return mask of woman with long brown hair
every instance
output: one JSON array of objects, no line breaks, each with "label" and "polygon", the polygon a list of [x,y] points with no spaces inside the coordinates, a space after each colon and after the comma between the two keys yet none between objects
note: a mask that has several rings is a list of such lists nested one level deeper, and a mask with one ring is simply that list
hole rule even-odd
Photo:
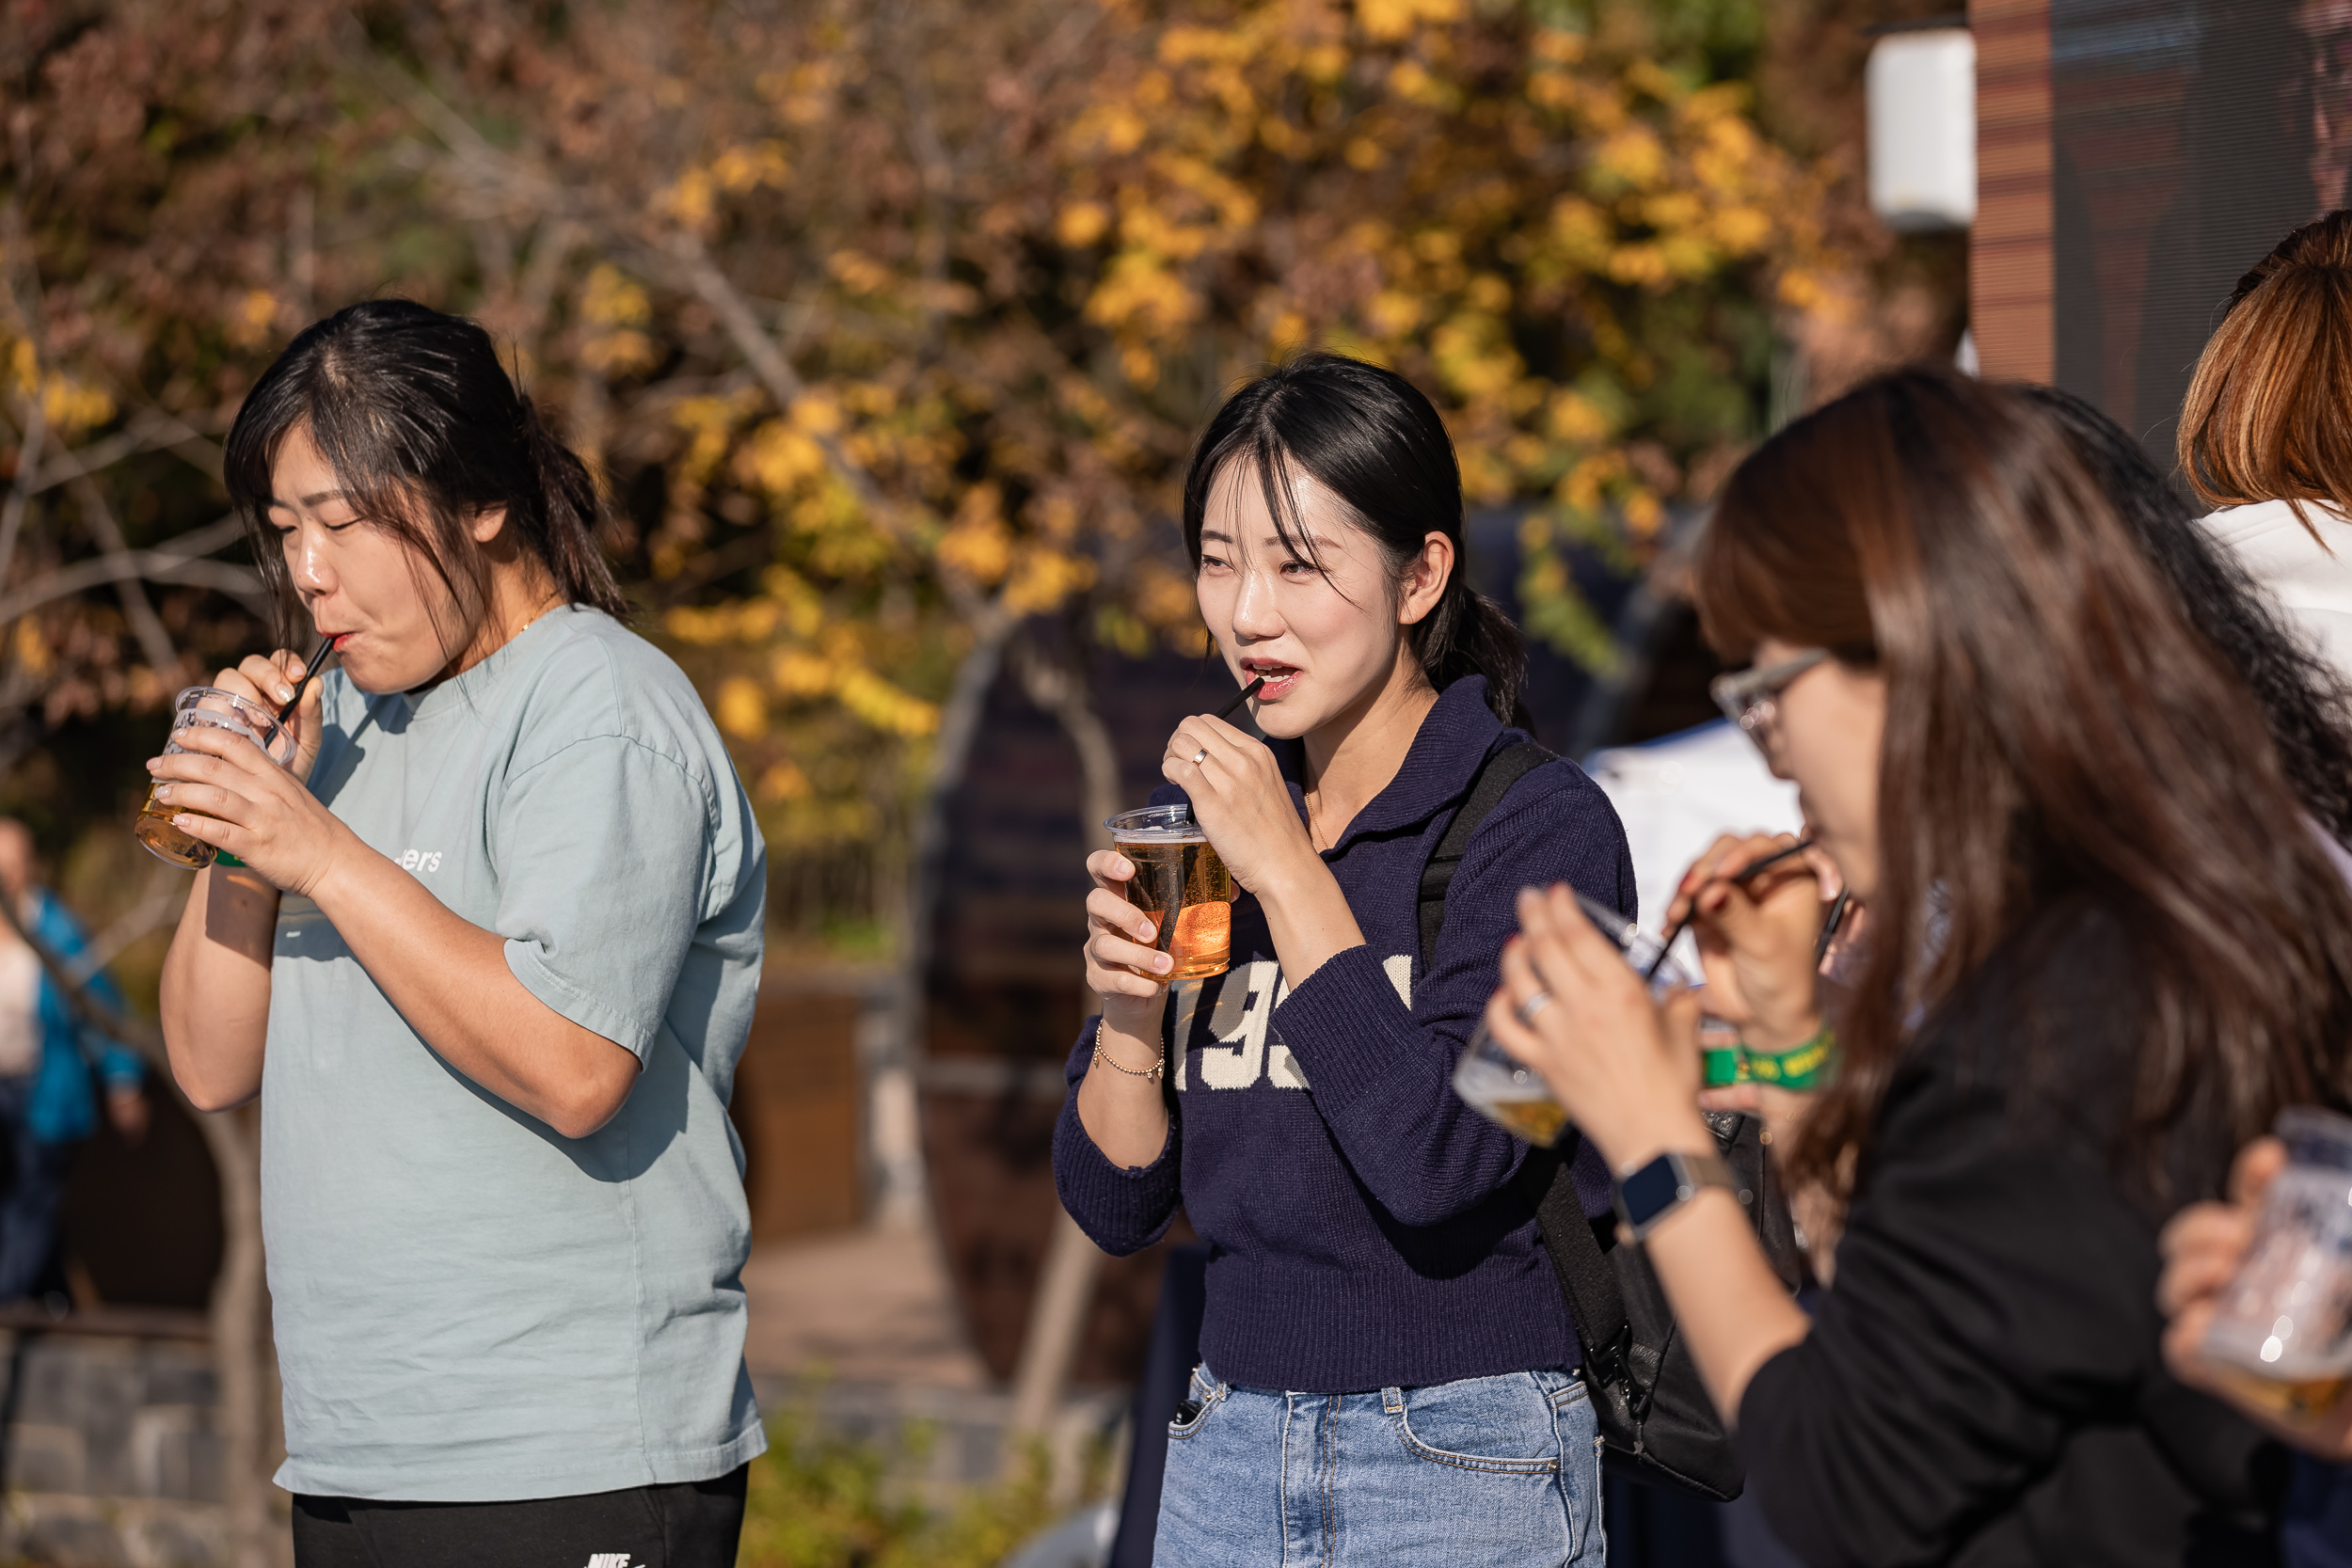
[{"label": "woman with long brown hair", "polygon": [[1695,998],[1654,1009],[1640,980],[1560,894],[1529,892],[1488,1021],[1502,1041],[1540,1069],[1616,1174],[1621,1216],[1643,1238],[1776,1533],[1811,1562],[2269,1562],[2276,1465],[2256,1432],[2164,1371],[2153,1297],[2158,1224],[2174,1206],[2218,1192],[2231,1151],[2288,1102],[2341,1103],[2352,1019],[2352,899],[2304,816],[2256,704],[2130,535],[2062,433],[2013,392],[1930,370],[1884,376],[1788,427],[1735,473],[1696,562],[1696,595],[1710,641],[1756,668],[1726,683],[1776,771],[1797,781],[1819,843],[1871,917],[1866,959],[1834,1022],[1839,1068],[1789,1150],[1793,1170],[1846,1201],[1836,1282],[1810,1321],[1780,1290],[1707,1155],[1713,1143],[1693,1106]]}]

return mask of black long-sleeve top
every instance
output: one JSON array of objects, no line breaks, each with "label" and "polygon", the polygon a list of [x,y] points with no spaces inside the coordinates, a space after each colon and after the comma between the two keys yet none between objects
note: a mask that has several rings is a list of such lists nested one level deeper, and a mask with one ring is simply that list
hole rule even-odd
[{"label": "black long-sleeve top", "polygon": [[2285,1481],[2285,1456],[2237,1416],[2172,1381],[2160,1363],[2156,1241],[2164,1209],[2219,1192],[2228,1141],[2210,1130],[2182,1130],[2163,1150],[2154,1182],[2116,1153],[2144,1023],[2142,974],[2121,920],[2078,897],[2036,919],[1919,1032],[1881,1108],[1836,1256],[1836,1274],[1808,1338],[1761,1367],[1742,1397],[1739,1433],[1749,1479],[1776,1534],[1816,1568],[1836,1565],[2201,1565],[2276,1562],[2271,1517]]}]

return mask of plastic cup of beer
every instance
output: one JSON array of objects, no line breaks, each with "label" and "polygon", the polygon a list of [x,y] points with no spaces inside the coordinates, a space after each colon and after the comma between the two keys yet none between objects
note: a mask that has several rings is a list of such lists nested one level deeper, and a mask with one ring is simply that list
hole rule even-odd
[{"label": "plastic cup of beer", "polygon": [[[1568,1125],[1567,1114],[1539,1075],[1520,1062],[1494,1039],[1483,1020],[1466,1046],[1452,1078],[1453,1086],[1461,1099],[1523,1141],[1546,1148],[1557,1143]],[[1694,984],[1687,971],[1672,958],[1660,962],[1662,942],[1610,908],[1580,894],[1577,900],[1589,918],[1613,942],[1633,971],[1645,975],[1652,998],[1660,1001]]]},{"label": "plastic cup of beer", "polygon": [[2249,1398],[2283,1416],[2311,1416],[2328,1411],[2352,1387],[2352,1118],[2310,1106],[2281,1111],[2274,1129],[2288,1149],[2289,1163],[2265,1196],[2247,1257],[2224,1293],[2203,1342],[2204,1353]]},{"label": "plastic cup of beer", "polygon": [[1174,960],[1168,974],[1148,976],[1171,982],[1223,974],[1231,964],[1232,905],[1238,893],[1230,872],[1185,804],[1128,810],[1105,820],[1115,847],[1136,868],[1124,890],[1129,902],[1152,916],[1155,929],[1154,946]]},{"label": "plastic cup of beer", "polygon": [[[255,743],[280,767],[291,767],[295,750],[294,737],[271,710],[227,690],[209,687],[192,687],[180,692],[174,702],[171,735],[165,749],[166,755],[186,752],[179,738],[185,730],[198,725],[229,730]],[[165,781],[154,781],[135,825],[135,836],[156,856],[176,864],[199,870],[213,863],[218,852],[215,847],[193,837],[172,824],[171,818],[186,808],[155,800],[155,790]]]}]

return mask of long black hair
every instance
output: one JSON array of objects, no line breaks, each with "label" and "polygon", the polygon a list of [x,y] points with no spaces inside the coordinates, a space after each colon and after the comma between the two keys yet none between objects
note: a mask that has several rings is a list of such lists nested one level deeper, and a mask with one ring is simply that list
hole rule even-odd
[{"label": "long black hair", "polygon": [[2184,603],[2189,621],[2251,690],[2277,748],[2288,783],[2311,816],[2340,841],[2352,842],[2352,689],[2333,665],[2310,649],[2233,557],[2199,526],[2196,508],[2161,473],[2127,432],[2089,402],[2053,387],[2022,387],[2027,399],[2059,426],[2148,558],[2156,565]]},{"label": "long black hair", "polygon": [[1252,463],[1279,538],[1299,559],[1321,567],[1297,515],[1289,469],[1294,464],[1345,503],[1358,526],[1375,541],[1398,580],[1432,532],[1442,533],[1454,546],[1454,563],[1436,607],[1408,629],[1408,641],[1428,680],[1440,691],[1466,674],[1486,677],[1487,704],[1502,721],[1532,729],[1523,699],[1527,659],[1523,636],[1499,605],[1470,588],[1467,581],[1460,472],[1453,444],[1434,405],[1402,375],[1363,361],[1327,353],[1304,354],[1242,387],[1216,412],[1196,445],[1184,493],[1184,531],[1189,557],[1199,569],[1205,513],[1217,475],[1233,460]]},{"label": "long black hair", "polygon": [[351,306],[302,331],[248,393],[229,436],[224,462],[227,488],[251,536],[256,564],[280,608],[290,646],[306,636],[298,601],[268,517],[275,459],[288,435],[304,427],[361,517],[409,544],[450,590],[461,625],[436,627],[452,657],[470,639],[488,605],[488,563],[469,527],[481,513],[503,506],[512,535],[548,574],[562,598],[626,619],[629,609],[593,537],[599,501],[584,463],[548,429],[532,401],[516,389],[487,332],[476,324],[402,299],[381,299]]}]

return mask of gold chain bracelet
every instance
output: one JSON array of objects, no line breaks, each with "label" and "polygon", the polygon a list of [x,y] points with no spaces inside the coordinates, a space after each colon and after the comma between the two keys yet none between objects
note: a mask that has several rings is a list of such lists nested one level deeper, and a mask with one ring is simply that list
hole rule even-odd
[{"label": "gold chain bracelet", "polygon": [[1098,1018],[1096,1037],[1091,1060],[1107,1066],[1122,1075],[1145,1080],[1157,1085],[1163,1080],[1166,1066],[1165,1057],[1157,1061],[1149,1069],[1141,1070],[1127,1069],[1107,1053],[1102,1042],[1102,1023]]}]

